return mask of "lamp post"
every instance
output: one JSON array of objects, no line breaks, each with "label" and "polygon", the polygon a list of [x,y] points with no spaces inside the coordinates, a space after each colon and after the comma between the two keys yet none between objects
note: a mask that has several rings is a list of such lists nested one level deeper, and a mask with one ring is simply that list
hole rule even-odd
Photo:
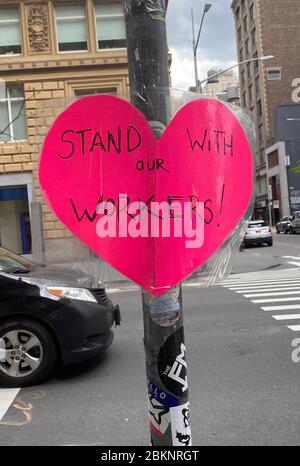
[{"label": "lamp post", "polygon": [[213,4],[207,3],[205,3],[201,21],[197,38],[197,40],[196,40],[194,23],[194,19],[193,8],[191,11],[192,19],[193,39],[193,54],[194,60],[195,78],[195,82],[196,92],[198,92],[199,88],[199,79],[198,70],[197,55],[197,51],[201,34],[203,24],[205,15],[210,9],[212,5]]},{"label": "lamp post", "polygon": [[260,61],[262,62],[273,59],[275,57],[271,55],[267,55],[269,56],[262,56],[245,60],[241,62],[235,64],[229,67],[214,74],[199,82],[199,85],[201,85],[212,79],[213,79],[237,67],[241,66],[250,62],[256,61]]}]

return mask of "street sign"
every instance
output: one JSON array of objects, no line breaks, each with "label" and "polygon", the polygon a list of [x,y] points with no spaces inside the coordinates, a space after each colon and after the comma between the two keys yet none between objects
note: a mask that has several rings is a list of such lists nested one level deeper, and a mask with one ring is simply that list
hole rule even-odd
[{"label": "street sign", "polygon": [[209,99],[195,100],[184,106],[176,115],[158,142],[145,117],[128,102],[109,95],[100,95],[81,99],[74,103],[59,116],[47,135],[42,151],[39,169],[40,184],[48,203],[61,222],[97,254],[119,271],[154,296],[159,296],[175,286],[197,269],[213,255],[239,223],[250,202],[253,183],[253,167],[251,149],[243,128],[232,111],[220,101]]}]

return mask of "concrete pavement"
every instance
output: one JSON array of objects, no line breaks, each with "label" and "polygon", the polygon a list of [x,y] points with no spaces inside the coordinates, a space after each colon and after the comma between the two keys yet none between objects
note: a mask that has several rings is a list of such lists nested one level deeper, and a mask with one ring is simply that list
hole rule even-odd
[{"label": "concrete pavement", "polygon": [[[287,309],[262,310],[266,307],[292,305],[295,301],[284,301],[294,297],[300,300],[300,271],[282,256],[292,256],[297,258],[300,253],[300,236],[282,236],[275,238],[275,246],[271,248],[251,248],[240,254],[236,270],[243,269],[242,275],[235,274],[221,286],[204,289],[193,287],[184,287],[185,321],[193,437],[194,445],[299,445],[300,414],[299,391],[299,377],[300,365],[292,361],[293,341],[300,336],[299,331],[293,331],[289,326],[297,325],[297,320],[277,320],[275,316],[293,315],[300,311]],[[143,328],[140,293],[132,289],[112,294],[114,301],[119,303],[122,311],[123,321],[122,327],[116,330],[113,345],[102,360],[79,366],[60,370],[46,383],[36,388],[22,389],[0,422],[0,445],[149,445],[143,342]],[[254,301],[280,298],[285,300],[263,303]],[[270,263],[277,261],[281,265],[267,270]],[[261,271],[251,272],[254,260]],[[275,296],[251,296],[271,293],[282,293]]]}]

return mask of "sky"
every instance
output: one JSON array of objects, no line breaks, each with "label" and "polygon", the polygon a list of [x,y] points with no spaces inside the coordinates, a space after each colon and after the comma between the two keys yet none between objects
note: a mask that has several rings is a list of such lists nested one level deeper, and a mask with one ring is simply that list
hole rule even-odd
[{"label": "sky", "polygon": [[191,86],[195,86],[195,80],[193,59],[191,9],[193,8],[194,12],[196,36],[198,32],[205,3],[211,3],[212,7],[205,16],[202,31],[198,48],[198,60],[199,80],[204,79],[207,75],[207,71],[212,67],[224,69],[237,62],[237,56],[234,21],[232,11],[230,7],[232,0],[210,0],[206,2],[203,0],[169,0],[169,4],[167,20],[168,44],[171,51],[173,60],[172,65],[172,87],[179,89],[187,89]]}]

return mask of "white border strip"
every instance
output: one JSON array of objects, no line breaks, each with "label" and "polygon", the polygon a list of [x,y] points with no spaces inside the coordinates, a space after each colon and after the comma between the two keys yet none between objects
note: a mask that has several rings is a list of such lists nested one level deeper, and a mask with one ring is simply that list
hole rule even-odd
[{"label": "white border strip", "polygon": [[1,421],[10,407],[11,405],[14,401],[20,390],[20,388],[12,389],[1,389],[0,387],[0,421]]}]

